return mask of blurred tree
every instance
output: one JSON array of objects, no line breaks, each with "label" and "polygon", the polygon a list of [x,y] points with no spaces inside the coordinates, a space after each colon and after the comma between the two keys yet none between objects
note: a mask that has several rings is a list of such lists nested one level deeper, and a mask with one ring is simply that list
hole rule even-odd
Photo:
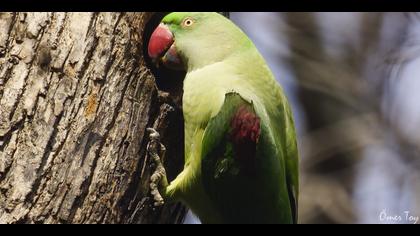
[{"label": "blurred tree", "polygon": [[[365,154],[376,146],[380,147],[386,152],[386,147],[394,145],[401,160],[419,155],[418,146],[409,145],[410,141],[399,135],[399,131],[388,119],[388,110],[383,107],[384,101],[390,100],[390,83],[393,69],[401,66],[400,62],[402,46],[406,39],[409,22],[402,14],[392,13],[284,13],[280,15],[287,25],[286,32],[291,55],[286,58],[298,83],[297,94],[306,117],[306,134],[300,138],[300,145],[303,155],[301,168],[302,178],[300,206],[301,223],[357,223],[360,214],[369,214],[370,209],[360,209],[363,205],[354,197],[359,188],[364,188],[359,180],[368,176],[360,170],[365,170]],[[375,222],[378,218],[381,209],[372,208],[377,211],[370,215],[372,219],[368,222]],[[395,172],[392,178],[397,179],[403,178],[407,180],[409,174],[404,177]],[[370,152],[370,157],[382,154]],[[378,182],[370,186],[373,192]],[[372,172],[375,166],[367,166]],[[362,198],[369,199],[369,195]],[[393,203],[388,203],[390,208]],[[391,25],[390,19],[394,20]]]}]

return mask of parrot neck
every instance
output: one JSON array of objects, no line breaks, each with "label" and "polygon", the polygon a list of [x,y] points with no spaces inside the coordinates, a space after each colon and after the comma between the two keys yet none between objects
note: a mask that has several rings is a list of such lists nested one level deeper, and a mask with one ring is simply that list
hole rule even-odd
[{"label": "parrot neck", "polygon": [[[187,73],[188,73],[199,70],[217,63],[219,63],[245,54],[252,48],[248,46],[244,46],[240,48],[236,48],[235,50],[225,50],[231,52],[215,52],[212,54],[208,54],[205,60],[201,58],[189,57],[187,61],[188,61],[187,66]],[[224,48],[228,49],[232,48],[226,47]]]},{"label": "parrot neck", "polygon": [[[234,29],[219,32],[206,35],[206,40],[194,40],[194,38],[186,40],[182,40],[179,45],[181,50],[181,56],[187,68],[187,72],[191,72],[216,63],[224,61],[229,58],[235,57],[239,55],[241,56],[245,55],[255,47],[251,40],[239,29],[235,27]],[[220,42],[216,44],[215,42]]]}]

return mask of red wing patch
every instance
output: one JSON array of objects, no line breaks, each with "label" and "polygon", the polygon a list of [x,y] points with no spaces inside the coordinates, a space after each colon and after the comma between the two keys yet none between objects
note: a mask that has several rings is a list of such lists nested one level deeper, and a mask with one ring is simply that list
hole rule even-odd
[{"label": "red wing patch", "polygon": [[260,126],[260,119],[255,113],[245,106],[241,106],[231,120],[231,128],[230,139],[233,145],[234,153],[234,158],[244,167],[245,171],[249,173],[253,173],[254,168],[255,164],[256,154],[256,147],[261,133]]}]

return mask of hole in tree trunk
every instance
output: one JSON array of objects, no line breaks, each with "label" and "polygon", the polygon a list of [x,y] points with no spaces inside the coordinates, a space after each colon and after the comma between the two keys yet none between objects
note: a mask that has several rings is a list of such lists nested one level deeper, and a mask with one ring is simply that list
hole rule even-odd
[{"label": "hole in tree trunk", "polygon": [[163,136],[162,141],[166,146],[167,150],[165,165],[167,167],[172,167],[166,169],[169,181],[173,180],[183,169],[184,151],[184,124],[182,112],[182,103],[183,81],[185,77],[185,72],[168,69],[163,66],[157,67],[152,61],[148,54],[148,46],[151,35],[161,21],[169,12],[156,12],[150,19],[145,26],[143,37],[143,54],[146,65],[155,77],[157,86],[160,91],[169,93],[169,99],[165,99],[165,102],[172,106],[175,110],[170,116],[171,123]]},{"label": "hole in tree trunk", "polygon": [[182,95],[183,80],[186,73],[182,71],[178,71],[166,68],[163,66],[159,66],[159,68],[154,64],[148,54],[148,46],[150,38],[153,32],[162,20],[169,12],[156,12],[150,19],[145,28],[143,38],[144,39],[143,46],[143,54],[145,59],[146,65],[151,71],[155,77],[157,86],[161,91],[168,92],[175,100],[179,102]]}]

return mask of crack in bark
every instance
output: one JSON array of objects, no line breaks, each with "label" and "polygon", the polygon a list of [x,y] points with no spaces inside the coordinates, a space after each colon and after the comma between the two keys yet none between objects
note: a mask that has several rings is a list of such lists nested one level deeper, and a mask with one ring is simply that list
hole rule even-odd
[{"label": "crack in bark", "polygon": [[[63,140],[60,143],[54,152],[50,163],[51,163],[44,172],[43,176],[41,177],[45,178],[49,173],[50,175],[52,168],[56,165],[54,164],[57,157],[61,152],[64,146],[65,145],[70,133],[68,130],[71,124],[71,122],[68,122],[68,124],[64,130],[66,130],[67,131],[65,136]],[[59,188],[58,187],[54,193],[53,193],[51,199],[50,197],[50,201],[48,201],[44,209],[42,209],[42,211],[47,207],[52,200]],[[39,192],[43,192],[47,186],[48,185],[44,183],[44,184],[41,188],[40,186]],[[39,196],[35,201],[33,205],[34,206],[36,206],[38,204]]]},{"label": "crack in bark", "polygon": [[[56,50],[57,48],[63,32],[67,25],[68,18],[68,14],[64,14],[64,17],[61,23],[59,23],[60,25],[55,38],[54,37],[51,43],[51,48],[52,50]],[[53,12],[52,14],[50,27],[54,24],[51,22],[57,22],[58,17],[57,16],[63,13],[55,13]]]},{"label": "crack in bark", "polygon": [[[28,64],[29,64],[28,71],[24,79],[24,85],[23,85],[21,93],[19,93],[17,98],[13,106],[10,114],[9,115],[9,119],[11,122],[17,109],[23,96],[26,92],[28,85],[28,81],[30,76],[35,63],[34,63],[36,56],[38,52],[38,48],[37,46],[34,50],[34,56],[33,56]],[[27,115],[24,115],[23,119]]]},{"label": "crack in bark", "polygon": [[10,141],[12,135],[15,131],[20,130],[21,130],[24,125],[24,119],[22,119],[20,120],[14,124],[13,124],[9,130],[4,136],[0,136],[0,141],[4,143],[1,145],[0,146],[0,151],[3,152],[4,150],[4,149]]},{"label": "crack in bark", "polygon": [[[18,16],[18,13],[12,13],[12,19],[11,23],[9,27],[8,33],[5,45],[6,49],[10,48],[10,37],[12,33],[12,31],[15,27]],[[8,52],[8,50],[5,51]]]},{"label": "crack in bark", "polygon": [[97,18],[99,14],[98,12],[94,12],[89,22],[88,29],[85,36],[86,37],[92,32],[96,30],[96,26]]},{"label": "crack in bark", "polygon": [[118,27],[121,20],[125,15],[125,13],[123,12],[119,14],[118,17],[118,18],[113,29],[113,35],[115,35],[117,27]]},{"label": "crack in bark", "polygon": [[[11,75],[13,70],[14,65],[12,63],[12,66],[9,66],[6,70],[4,77],[3,78],[2,77],[4,86],[6,85],[9,79],[10,77],[11,79]],[[0,96],[0,101],[1,101],[3,97],[3,93],[1,93]],[[1,91],[3,92],[3,88]]]},{"label": "crack in bark", "polygon": [[[0,178],[0,183],[2,183],[3,179],[4,181],[9,171],[12,166],[12,162],[13,163],[12,161],[10,164],[6,166],[4,171],[5,172],[1,173]],[[12,152],[11,157],[12,159],[17,149],[15,148]],[[6,194],[7,191],[5,192],[4,193],[0,187],[0,191],[2,194]],[[0,151],[2,151],[1,149]]]},{"label": "crack in bark", "polygon": [[[143,131],[143,135],[140,139],[140,146],[138,155],[144,158],[139,158],[137,165],[134,171],[133,177],[128,185],[128,187],[124,194],[124,196],[120,198],[117,204],[122,209],[123,213],[125,210],[130,211],[134,203],[139,201],[138,197],[145,198],[140,194],[144,194],[144,192],[140,191],[141,181],[141,177],[148,178],[148,176],[143,174],[145,173],[143,169],[146,165],[144,161],[148,159],[146,153],[146,149],[148,141],[145,137],[147,132]],[[157,117],[157,108],[149,105],[148,115],[148,119],[145,127],[152,127],[155,121],[152,117]],[[153,87],[153,92],[151,96],[151,103],[155,103],[157,100],[157,92],[156,87]],[[146,78],[144,82],[140,83],[141,87],[145,87],[146,80],[150,78]],[[123,220],[123,222],[128,223],[135,223],[132,221],[127,221],[126,216]],[[130,219],[134,218],[134,216],[131,216]],[[128,201],[127,199],[132,199]]]},{"label": "crack in bark", "polygon": [[[51,153],[53,149],[58,132],[58,126],[63,116],[63,111],[56,119],[53,125],[53,131],[47,143],[46,147],[42,156],[40,164],[36,174],[36,178],[31,189],[32,191],[27,196],[25,200],[25,202],[33,202],[34,198],[35,198],[42,180],[45,177],[46,171],[43,172],[44,167],[45,167]],[[29,210],[28,213],[30,212]]]},{"label": "crack in bark", "polygon": [[[37,94],[35,102],[33,107],[31,111],[28,112],[27,118],[29,122],[32,122],[34,115],[36,112],[38,107],[39,99],[40,97],[45,99],[46,97],[46,95],[42,93],[42,90],[41,92]],[[45,86],[45,91],[47,91],[49,89],[50,83],[52,79],[53,75],[53,73],[51,73],[51,75],[49,77],[49,83],[48,81],[46,88]]]},{"label": "crack in bark", "polygon": [[93,38],[92,45],[89,49],[86,55],[85,57],[84,55],[84,60],[80,69],[78,73],[79,77],[80,78],[86,77],[85,76],[85,74],[87,70],[91,64],[91,61],[93,57],[93,55],[97,48],[99,44],[99,37],[95,36]]},{"label": "crack in bark", "polygon": [[119,112],[122,108],[122,105],[124,98],[129,83],[128,79],[124,87],[123,92],[117,105],[117,110],[115,111],[110,123],[106,126],[106,131],[100,141],[99,146],[95,152],[95,157],[93,161],[90,173],[86,183],[88,184],[84,187],[83,182],[81,189],[83,189],[82,194],[76,198],[73,204],[74,204],[76,210],[74,210],[70,215],[68,220],[73,221],[75,215],[77,211],[77,210],[81,208],[83,204],[85,199],[89,193],[89,188],[91,184],[97,164],[97,162],[100,157],[100,152],[102,151],[103,147],[106,142],[109,133],[114,126],[116,120],[119,114]]}]

